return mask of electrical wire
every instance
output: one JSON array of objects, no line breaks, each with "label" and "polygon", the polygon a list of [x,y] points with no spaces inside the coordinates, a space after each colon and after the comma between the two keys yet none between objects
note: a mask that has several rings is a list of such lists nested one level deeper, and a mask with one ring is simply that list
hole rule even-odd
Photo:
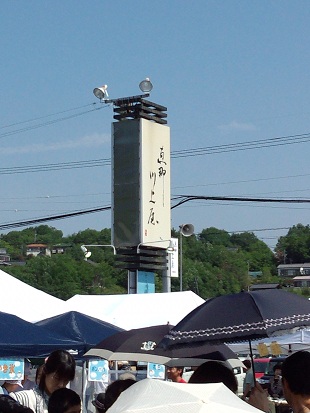
[{"label": "electrical wire", "polygon": [[103,105],[103,106],[95,108],[85,111],[70,115],[64,117],[41,123],[35,125],[31,125],[23,128],[17,129],[0,134],[0,139],[4,138],[5,137],[13,135],[27,131],[40,128],[54,124],[60,122],[75,118],[89,113],[109,107],[111,105]]},{"label": "electrical wire", "polygon": [[50,114],[27,120],[21,121],[6,125],[2,126],[0,126],[0,129],[3,129],[8,128],[22,124],[34,122],[38,120],[39,120],[50,117],[65,113],[84,108],[89,106],[93,106],[99,104],[96,102],[92,102],[94,103],[84,105],[77,107],[61,111]]},{"label": "electrical wire", "polygon": [[87,214],[105,211],[109,210],[112,208],[109,206],[105,206],[107,207],[102,207],[90,209],[88,210],[76,211],[64,214],[55,215],[46,217],[32,219],[23,221],[10,223],[0,224],[0,230],[15,228],[21,227],[28,226],[41,223],[68,218],[79,216]]},{"label": "electrical wire", "polygon": [[226,201],[235,202],[233,201],[244,202],[255,202],[270,203],[268,202],[277,203],[310,203],[310,199],[306,198],[293,199],[291,198],[261,198],[239,197],[234,197],[212,196],[206,196],[178,195],[172,199],[178,202],[170,208],[173,209],[188,202],[195,200],[207,200]]},{"label": "electrical wire", "polygon": [[[281,146],[282,145],[306,143],[310,141],[310,134],[304,134],[302,135],[295,135],[279,138],[274,138],[247,142],[213,146],[202,148],[196,148],[177,151],[171,151],[171,159],[207,155],[218,153],[257,149],[265,147]],[[111,165],[111,158],[102,159],[100,157],[99,159],[50,164],[15,167],[0,168],[0,174],[11,174],[35,172],[49,171],[53,170],[74,169],[97,167]],[[299,139],[304,136],[308,136],[306,140],[288,141],[286,139]],[[103,108],[101,107],[82,113],[70,117],[80,116],[82,114]],[[44,125],[36,125],[36,127],[40,127]],[[276,141],[278,143],[272,143]]]},{"label": "electrical wire", "polygon": [[305,134],[300,134],[284,136],[280,137],[257,140],[251,141],[239,142],[230,144],[218,145],[206,147],[201,147],[188,150],[188,149],[181,150],[175,151],[171,153],[171,158],[180,158],[184,157],[210,154],[217,153],[229,152],[252,149],[256,149],[266,147],[278,146],[292,144],[308,142],[310,139],[310,133],[303,133]]},{"label": "electrical wire", "polygon": [[[174,197],[174,200],[180,199],[177,204],[176,204],[170,208],[173,209],[183,204],[197,199],[202,200],[213,200],[230,201],[253,202],[265,202],[298,203],[310,203],[310,199],[295,199],[257,198],[232,197],[198,196],[182,195]],[[107,206],[85,210],[77,211],[51,216],[33,219],[24,221],[0,224],[0,230],[8,229],[13,228],[27,226],[50,221],[63,219],[82,215],[110,210],[112,206]]]},{"label": "electrical wire", "polygon": [[108,159],[96,159],[98,160],[84,161],[78,161],[58,163],[44,164],[25,166],[10,167],[6,168],[7,167],[0,168],[0,175],[18,174],[25,173],[43,172],[50,171],[71,169],[75,169],[96,167],[101,166],[99,167],[110,165],[112,160]]}]

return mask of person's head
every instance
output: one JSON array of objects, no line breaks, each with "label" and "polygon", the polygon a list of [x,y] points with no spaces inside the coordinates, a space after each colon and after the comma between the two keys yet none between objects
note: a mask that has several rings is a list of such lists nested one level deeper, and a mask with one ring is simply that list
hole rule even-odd
[{"label": "person's head", "polygon": [[117,380],[109,385],[106,390],[104,403],[105,407],[105,410],[108,410],[118,398],[120,394],[132,385],[136,383],[136,381],[131,379],[127,379],[123,380]]},{"label": "person's head", "polygon": [[249,359],[247,359],[243,361],[243,363],[247,370],[251,368],[252,367],[251,362]]},{"label": "person's head", "polygon": [[48,413],[81,413],[81,399],[79,395],[74,391],[68,388],[61,388],[54,391],[51,395],[49,399],[48,406]]},{"label": "person's head", "polygon": [[274,375],[277,379],[280,375],[281,377],[282,370],[282,366],[280,364],[276,364],[273,368]]},{"label": "person's head", "polygon": [[68,383],[74,379],[75,375],[75,366],[76,366],[74,358],[68,351],[64,350],[56,350],[50,354],[46,361],[44,365],[39,383],[39,387],[41,391],[45,391],[49,396],[56,390],[60,388],[66,387]]},{"label": "person's head", "polygon": [[105,403],[104,405],[105,399],[105,393],[99,393],[96,397],[96,399],[92,401],[92,404],[95,406],[96,410],[97,413],[104,413],[105,411]]},{"label": "person's head", "polygon": [[27,359],[25,359],[24,362],[24,380],[26,380],[31,373],[31,366],[32,368],[30,361]]},{"label": "person's head", "polygon": [[4,387],[7,391],[9,393],[19,391],[23,389],[23,386],[21,380],[9,380],[5,381],[2,387]]},{"label": "person's head", "polygon": [[294,395],[302,395],[310,398],[310,353],[306,351],[300,351],[293,354],[286,358],[282,365],[282,375],[283,387],[284,395],[289,404],[291,404],[291,400]]},{"label": "person's head", "polygon": [[0,395],[0,412],[3,413],[34,413],[33,410],[27,407],[23,406],[18,402],[8,395]]},{"label": "person's head", "polygon": [[173,367],[168,367],[167,370],[167,378],[174,382],[176,382],[182,378],[183,372],[183,367],[177,366]]},{"label": "person's head", "polygon": [[196,371],[192,375],[188,383],[217,383],[221,382],[232,391],[236,394],[238,387],[237,380],[233,372],[230,368],[219,362],[215,361],[207,361],[198,367]]},{"label": "person's head", "polygon": [[127,372],[125,373],[124,373],[120,375],[119,376],[119,380],[122,380],[131,379],[136,381],[136,377],[133,373]]}]

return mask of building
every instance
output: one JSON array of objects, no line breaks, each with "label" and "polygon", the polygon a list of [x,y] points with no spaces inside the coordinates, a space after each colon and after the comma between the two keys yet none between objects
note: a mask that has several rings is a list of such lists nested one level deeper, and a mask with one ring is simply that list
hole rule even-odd
[{"label": "building", "polygon": [[10,256],[11,255],[7,254],[6,248],[0,248],[0,265],[10,265]]},{"label": "building", "polygon": [[51,250],[49,249],[47,244],[34,243],[32,244],[28,244],[26,247],[26,255],[29,256],[31,255],[35,257],[39,255],[50,256],[51,256]]},{"label": "building", "polygon": [[305,276],[297,276],[293,278],[293,281],[294,287],[304,288],[306,287],[310,287],[310,276],[308,275],[309,276],[303,275]]},{"label": "building", "polygon": [[52,254],[64,254],[67,248],[72,248],[72,244],[55,244],[57,245],[53,245],[51,251]]},{"label": "building", "polygon": [[308,275],[310,276],[310,263],[300,263],[298,264],[282,264],[277,267],[279,277],[283,277],[292,279],[295,277],[301,276]]},{"label": "building", "polygon": [[269,289],[280,289],[283,287],[278,283],[262,283],[260,284],[254,284],[250,286],[250,291],[264,290]]}]

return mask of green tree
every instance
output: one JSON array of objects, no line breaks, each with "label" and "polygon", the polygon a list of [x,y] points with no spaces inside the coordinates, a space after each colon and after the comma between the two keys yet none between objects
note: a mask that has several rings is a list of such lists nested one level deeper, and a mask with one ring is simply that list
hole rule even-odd
[{"label": "green tree", "polygon": [[[18,255],[24,245],[34,242],[34,236],[39,242],[50,244],[68,244],[64,254],[54,254],[50,257],[42,256],[29,258],[23,267],[7,267],[6,271],[27,283],[48,293],[66,300],[76,294],[115,294],[127,292],[127,271],[116,268],[113,249],[109,247],[95,247],[89,248],[92,254],[86,263],[80,247],[84,244],[96,244],[106,245],[111,244],[111,229],[105,229],[98,231],[89,229],[64,237],[61,232],[54,228],[43,225],[21,231],[13,231],[0,237],[0,245],[7,249],[10,253]],[[248,277],[248,269],[262,272],[262,276],[257,281],[267,282],[274,281],[276,272],[274,257],[272,251],[252,233],[235,234],[230,236],[228,232],[212,227],[203,230],[198,236],[194,235],[187,237],[182,236],[183,290],[192,290],[204,298],[208,298],[219,295],[237,292],[248,287],[253,280]],[[162,276],[159,272],[156,276],[156,292],[162,291]],[[180,291],[180,279],[171,279],[172,291]],[[173,235],[180,237],[179,231],[173,231]]]},{"label": "green tree", "polygon": [[63,234],[61,230],[57,230],[56,228],[45,225],[40,225],[40,226],[28,228],[21,231],[12,231],[5,235],[1,235],[1,239],[9,244],[15,248],[15,254],[18,252],[25,255],[26,245],[33,243],[42,243],[46,244],[51,247],[54,244],[60,243],[62,240]]},{"label": "green tree", "polygon": [[203,241],[203,242],[212,244],[213,245],[219,245],[227,247],[231,246],[231,242],[229,233],[224,230],[220,230],[214,227],[209,227],[211,228],[203,229],[202,231],[199,235],[199,240]]},{"label": "green tree", "polygon": [[309,224],[305,226],[301,224],[297,224],[297,225],[290,228],[286,236],[280,237],[276,246],[277,256],[283,258],[283,254],[285,254],[287,264],[288,263],[301,263],[310,261],[310,229]]}]

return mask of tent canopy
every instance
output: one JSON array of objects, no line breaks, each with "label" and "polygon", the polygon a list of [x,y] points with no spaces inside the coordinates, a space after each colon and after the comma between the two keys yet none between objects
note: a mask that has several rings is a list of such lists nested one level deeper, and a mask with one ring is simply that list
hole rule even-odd
[{"label": "tent canopy", "polygon": [[107,295],[76,295],[66,301],[69,310],[73,310],[80,311],[85,314],[107,321],[126,330],[151,326],[169,324],[175,325],[191,311],[205,301],[203,299],[191,291],[185,291],[183,292],[161,293],[139,294]]},{"label": "tent canopy", "polygon": [[[272,355],[272,345],[275,341],[280,347],[282,354],[289,354],[296,351],[305,350],[309,350],[310,346],[310,329],[300,329],[295,332],[279,336],[275,336],[268,338],[264,338],[257,340],[251,342],[252,349],[255,354],[259,354],[259,345],[264,344],[268,347]],[[243,354],[250,352],[249,346],[249,342],[240,342],[236,343],[229,343],[228,345],[234,352]]]},{"label": "tent canopy", "polygon": [[57,349],[76,350],[80,344],[74,340],[55,334],[44,328],[26,321],[14,315],[2,312],[0,312],[0,357],[45,357],[53,351]]},{"label": "tent canopy", "polygon": [[[138,294],[96,295],[76,295],[66,301],[56,298],[25,283],[5,272],[0,269],[0,280],[1,292],[0,311],[9,313],[31,322],[36,322],[72,311],[76,311],[98,319],[127,330],[155,325],[171,324],[175,325],[190,312],[205,301],[191,291],[164,293]],[[12,299],[12,291],[14,291],[14,299]]]},{"label": "tent canopy", "polygon": [[1,292],[0,311],[12,314],[30,322],[34,322],[54,315],[57,313],[68,311],[66,306],[66,302],[50,295],[25,283],[5,272],[0,269],[0,288]]},{"label": "tent canopy", "polygon": [[54,334],[57,334],[65,337],[69,340],[78,341],[83,347],[83,352],[88,350],[100,341],[118,332],[122,331],[124,330],[111,324],[81,313],[76,311],[70,311],[38,322],[37,321],[36,325],[47,329]]}]

